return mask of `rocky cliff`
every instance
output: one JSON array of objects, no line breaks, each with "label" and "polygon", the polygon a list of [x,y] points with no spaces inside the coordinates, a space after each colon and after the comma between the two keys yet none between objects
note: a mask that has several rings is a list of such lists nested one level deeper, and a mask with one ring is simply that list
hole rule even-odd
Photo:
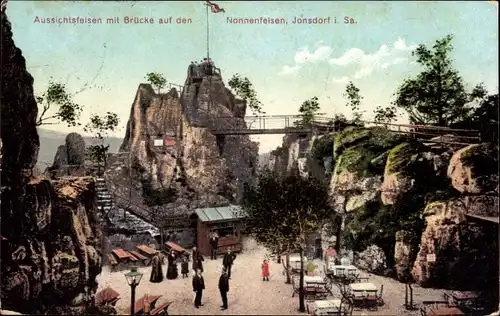
[{"label": "rocky cliff", "polygon": [[[219,74],[208,75],[190,67],[187,79],[181,95],[176,89],[161,94],[155,93],[149,84],[140,84],[132,108],[125,139],[120,149],[123,153],[110,159],[106,177],[113,193],[123,207],[128,207],[128,195],[132,194],[134,211],[157,222],[160,210],[170,216],[173,212],[184,213],[197,207],[206,207],[237,202],[241,197],[244,183],[250,180],[258,165],[257,145],[250,141],[249,137],[237,135],[216,136],[210,131],[215,128],[238,126],[245,129],[244,117],[245,105],[243,101],[237,100],[225,86]],[[133,183],[132,193],[128,190]],[[130,160],[132,169],[128,168]]]},{"label": "rocky cliff", "polygon": [[33,78],[26,70],[25,61],[20,50],[14,45],[11,28],[2,6],[1,19],[1,67],[2,71],[1,90],[1,161],[2,175],[1,200],[2,204],[1,213],[1,296],[2,308],[29,314],[55,313],[74,314],[92,307],[95,288],[95,277],[101,272],[100,238],[99,230],[93,216],[94,186],[91,178],[76,178],[55,182],[32,176],[32,170],[36,162],[39,146],[39,140],[35,124],[37,113],[37,107],[33,92]]},{"label": "rocky cliff", "polygon": [[[372,272],[392,275],[402,281],[414,281],[423,286],[445,287],[459,289],[484,287],[484,280],[497,280],[498,271],[497,224],[478,219],[473,216],[498,217],[498,147],[493,144],[480,144],[463,147],[458,150],[444,145],[432,145],[414,141],[381,128],[365,128],[351,126],[335,133],[311,139],[312,145],[306,156],[309,175],[330,183],[332,202],[338,212],[347,214],[341,240],[342,248],[355,250],[356,264]],[[298,158],[288,159],[293,149],[289,142],[290,136],[285,136],[283,146],[274,151],[270,160],[275,168],[282,171],[297,163]]]}]

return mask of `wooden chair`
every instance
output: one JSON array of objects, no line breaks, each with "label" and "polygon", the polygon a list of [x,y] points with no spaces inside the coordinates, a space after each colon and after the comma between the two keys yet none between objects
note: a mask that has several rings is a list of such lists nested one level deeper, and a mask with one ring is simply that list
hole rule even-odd
[{"label": "wooden chair", "polygon": [[352,316],[353,311],[354,307],[354,302],[348,297],[346,298],[342,298],[341,300],[340,313],[338,313],[342,316]]},{"label": "wooden chair", "polygon": [[377,296],[376,292],[368,292],[368,295],[367,295],[363,297],[363,306],[370,309],[371,310],[377,310],[378,304],[378,294]]},{"label": "wooden chair", "polygon": [[170,302],[169,302],[162,304],[154,309],[150,312],[150,315],[168,315],[168,310],[169,306],[174,302],[172,301]]}]

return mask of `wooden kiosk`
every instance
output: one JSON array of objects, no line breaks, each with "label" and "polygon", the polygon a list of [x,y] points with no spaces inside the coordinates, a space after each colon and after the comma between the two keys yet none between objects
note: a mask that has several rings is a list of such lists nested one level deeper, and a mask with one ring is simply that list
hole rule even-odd
[{"label": "wooden kiosk", "polygon": [[200,252],[205,256],[210,256],[211,251],[210,238],[210,233],[215,232],[219,235],[217,254],[225,253],[230,246],[234,252],[238,252],[242,250],[242,243],[241,232],[243,224],[242,220],[245,216],[241,207],[233,205],[228,206],[209,208],[200,208],[195,210],[196,215],[198,216],[197,231],[197,245]]}]

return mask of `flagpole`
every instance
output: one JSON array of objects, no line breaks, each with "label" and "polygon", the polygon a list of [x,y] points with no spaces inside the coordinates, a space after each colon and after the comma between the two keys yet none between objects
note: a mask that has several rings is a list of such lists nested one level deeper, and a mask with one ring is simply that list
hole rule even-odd
[{"label": "flagpole", "polygon": [[207,31],[206,29],[207,35],[207,60],[209,57],[209,6],[210,5],[206,4],[206,25]]}]

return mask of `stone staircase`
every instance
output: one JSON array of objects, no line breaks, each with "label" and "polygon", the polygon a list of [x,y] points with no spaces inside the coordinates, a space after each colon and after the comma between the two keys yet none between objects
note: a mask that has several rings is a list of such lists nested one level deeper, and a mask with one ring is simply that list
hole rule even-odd
[{"label": "stone staircase", "polygon": [[98,178],[95,178],[96,198],[97,206],[101,214],[107,214],[114,206],[114,204],[110,193],[108,189],[104,178],[100,177],[96,177]]}]

